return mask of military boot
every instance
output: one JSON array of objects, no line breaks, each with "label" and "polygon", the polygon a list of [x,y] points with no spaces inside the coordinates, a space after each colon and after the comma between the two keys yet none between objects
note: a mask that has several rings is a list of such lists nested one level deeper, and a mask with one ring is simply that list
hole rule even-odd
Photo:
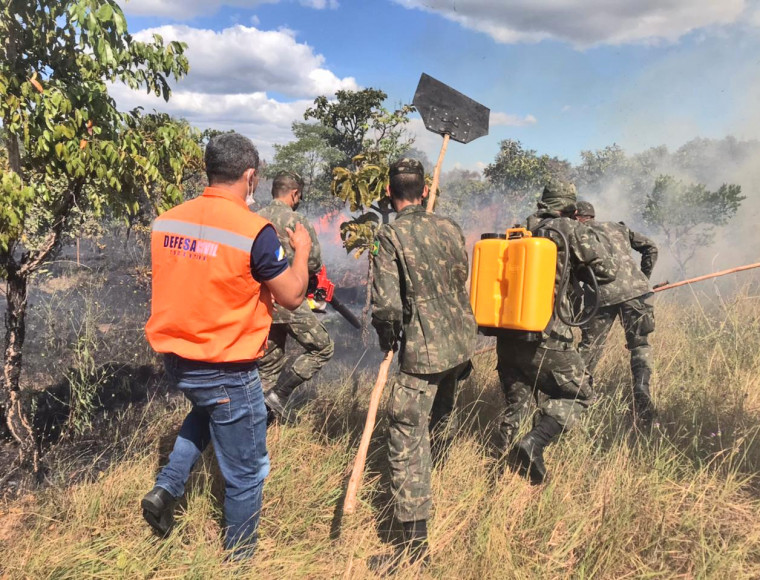
[{"label": "military boot", "polygon": [[167,536],[170,532],[174,525],[174,510],[176,503],[176,499],[166,490],[160,487],[156,486],[142,498],[141,504],[144,519],[157,533],[163,537]]},{"label": "military boot", "polygon": [[[281,373],[275,386],[264,394],[265,404],[269,412],[268,415],[272,415],[274,420],[287,421],[286,405],[289,398],[292,393],[304,380],[289,368],[288,370]],[[268,420],[268,424],[272,421]]]},{"label": "military boot", "polygon": [[633,409],[634,420],[637,426],[644,430],[649,430],[654,422],[655,416],[655,410],[651,400],[649,384],[652,371],[648,368],[635,369],[634,377],[633,392]]},{"label": "military boot", "polygon": [[520,473],[529,477],[532,484],[537,485],[543,483],[546,478],[546,468],[544,463],[543,452],[544,448],[561,434],[563,427],[553,418],[544,414],[534,428],[515,445],[514,456],[519,469]]},{"label": "military boot", "polygon": [[403,522],[403,541],[396,549],[393,554],[375,557],[370,560],[370,569],[384,576],[394,576],[402,566],[415,564],[419,562],[424,569],[430,565],[430,559],[426,520],[417,520],[410,522]]}]

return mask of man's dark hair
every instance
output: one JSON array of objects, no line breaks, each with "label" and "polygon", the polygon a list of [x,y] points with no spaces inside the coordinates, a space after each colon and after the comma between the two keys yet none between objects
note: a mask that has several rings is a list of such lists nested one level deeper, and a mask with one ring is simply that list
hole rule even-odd
[{"label": "man's dark hair", "polygon": [[291,171],[282,171],[277,173],[273,181],[272,188],[272,197],[276,199],[286,194],[291,190],[296,189],[302,192],[304,185],[304,179],[298,174]]},{"label": "man's dark hair", "polygon": [[235,132],[231,132],[218,135],[211,139],[205,148],[205,164],[209,185],[234,183],[240,179],[249,168],[259,169],[259,154],[253,143],[247,138]]},{"label": "man's dark hair", "polygon": [[424,177],[416,174],[404,173],[390,177],[390,191],[391,195],[394,199],[408,201],[414,201],[421,198],[425,185]]},{"label": "man's dark hair", "polygon": [[392,198],[405,201],[414,201],[421,198],[425,187],[424,170],[422,165],[418,160],[407,158],[402,158],[393,163],[389,168],[389,187]]}]

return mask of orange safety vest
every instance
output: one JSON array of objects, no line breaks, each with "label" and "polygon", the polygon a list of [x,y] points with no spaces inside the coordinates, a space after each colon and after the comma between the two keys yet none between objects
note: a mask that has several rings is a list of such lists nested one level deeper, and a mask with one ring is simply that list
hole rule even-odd
[{"label": "orange safety vest", "polygon": [[272,300],[268,289],[254,279],[251,272],[251,249],[256,236],[270,222],[250,211],[243,200],[221,189],[208,187],[200,197],[177,206],[158,217],[153,224],[151,241],[152,263],[152,299],[151,316],[146,325],[146,335],[153,349],[160,353],[173,353],[185,359],[209,362],[246,362],[260,358],[263,354],[272,320]]}]

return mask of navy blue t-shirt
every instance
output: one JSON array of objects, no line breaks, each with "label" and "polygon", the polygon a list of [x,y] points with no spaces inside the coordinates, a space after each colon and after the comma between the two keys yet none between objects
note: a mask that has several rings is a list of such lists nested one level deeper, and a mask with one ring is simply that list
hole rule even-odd
[{"label": "navy blue t-shirt", "polygon": [[286,254],[279,241],[276,231],[272,225],[268,224],[259,233],[254,242],[252,247],[250,260],[252,276],[257,282],[261,283],[275,278],[284,272],[288,266],[288,262]]}]

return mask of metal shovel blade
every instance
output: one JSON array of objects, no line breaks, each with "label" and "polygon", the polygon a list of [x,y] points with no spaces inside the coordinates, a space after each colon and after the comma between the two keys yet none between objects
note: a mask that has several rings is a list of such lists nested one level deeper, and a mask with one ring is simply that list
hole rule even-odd
[{"label": "metal shovel blade", "polygon": [[453,139],[462,143],[468,143],[477,138],[488,134],[490,109],[464,95],[447,85],[424,73],[421,77],[414,96],[413,104],[419,112],[427,129],[443,135],[448,134]]}]

